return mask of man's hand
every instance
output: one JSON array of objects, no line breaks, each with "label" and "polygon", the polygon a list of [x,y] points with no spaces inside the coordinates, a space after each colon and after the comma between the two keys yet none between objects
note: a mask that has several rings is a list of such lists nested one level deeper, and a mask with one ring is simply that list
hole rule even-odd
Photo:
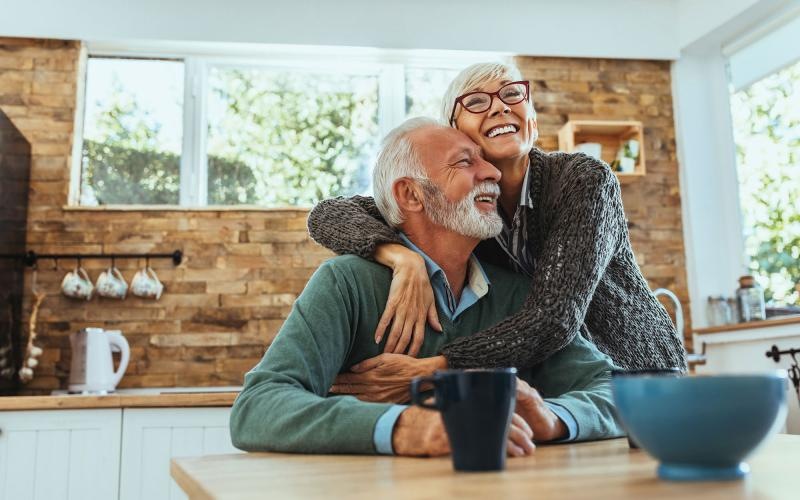
[{"label": "man's hand", "polygon": [[400,414],[394,426],[392,437],[392,443],[395,454],[401,456],[442,456],[450,453],[450,447],[440,412],[425,409],[415,406],[411,406]]},{"label": "man's hand", "polygon": [[[450,453],[450,447],[440,412],[411,406],[400,414],[393,430],[392,443],[395,454],[401,456],[440,456]],[[531,455],[535,451],[535,446],[532,441],[533,431],[523,418],[514,413],[509,431],[507,447],[507,454],[512,457],[519,457]]]},{"label": "man's hand", "polygon": [[352,395],[363,401],[374,402],[381,402],[404,403],[410,400],[409,383],[415,377],[432,375],[435,370],[447,368],[446,359],[442,356],[418,359],[407,355],[385,353],[363,361],[351,367],[351,372],[338,375],[331,389],[332,393]]},{"label": "man's hand", "polygon": [[538,392],[526,382],[518,378],[517,381],[516,404],[515,412],[521,416],[530,426],[533,432],[533,438],[537,441],[550,441],[566,437],[568,433],[567,427],[548,407]]},{"label": "man's hand", "polygon": [[509,431],[507,447],[507,454],[512,457],[521,457],[530,455],[535,451],[535,446],[532,440],[534,435],[533,431],[526,421],[519,415],[519,414],[513,413],[512,420]]}]

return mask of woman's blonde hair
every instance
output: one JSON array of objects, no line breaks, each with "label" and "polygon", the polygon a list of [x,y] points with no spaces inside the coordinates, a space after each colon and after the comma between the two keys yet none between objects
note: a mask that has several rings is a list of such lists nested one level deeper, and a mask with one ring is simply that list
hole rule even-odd
[{"label": "woman's blonde hair", "polygon": [[515,65],[502,63],[478,63],[467,67],[458,74],[450,83],[444,95],[442,102],[441,118],[444,123],[455,127],[455,121],[461,111],[457,112],[453,117],[453,123],[448,122],[455,106],[455,99],[468,92],[474,91],[490,81],[501,80],[517,81],[523,79],[521,72]]}]

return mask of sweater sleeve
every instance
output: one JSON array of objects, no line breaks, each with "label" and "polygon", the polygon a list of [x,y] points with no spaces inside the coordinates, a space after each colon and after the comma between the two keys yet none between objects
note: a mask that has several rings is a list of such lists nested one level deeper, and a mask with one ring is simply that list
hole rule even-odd
[{"label": "sweater sleeve", "polygon": [[561,190],[555,203],[558,210],[537,260],[529,294],[519,312],[494,326],[475,335],[459,339],[443,347],[442,352],[452,368],[513,366],[518,367],[530,367],[544,360],[570,343],[583,323],[594,292],[612,257],[621,243],[625,225],[625,218],[618,181],[608,166],[585,155],[573,155],[573,163],[563,176]]},{"label": "sweater sleeve", "polygon": [[372,197],[354,196],[350,198],[339,197],[325,200],[318,203],[311,211],[308,218],[308,230],[311,238],[321,245],[338,254],[354,254],[368,259],[372,259],[376,247],[383,243],[402,243],[395,230],[388,226],[377,208]]},{"label": "sweater sleeve", "polygon": [[352,292],[335,271],[335,265],[329,261],[314,274],[261,362],[245,376],[244,388],[233,405],[230,420],[230,430],[234,446],[247,451],[270,451],[308,453],[375,453],[374,432],[377,421],[393,405],[362,402],[351,396],[328,396],[329,389],[350,351],[355,331],[353,327],[356,304]]}]

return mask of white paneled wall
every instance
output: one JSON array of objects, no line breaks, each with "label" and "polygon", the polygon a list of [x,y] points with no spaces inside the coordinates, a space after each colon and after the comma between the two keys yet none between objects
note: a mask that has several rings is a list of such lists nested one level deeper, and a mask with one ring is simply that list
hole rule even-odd
[{"label": "white paneled wall", "polygon": [[118,409],[102,410],[73,410],[0,412],[0,499],[105,500],[116,498],[118,491],[122,410]]}]

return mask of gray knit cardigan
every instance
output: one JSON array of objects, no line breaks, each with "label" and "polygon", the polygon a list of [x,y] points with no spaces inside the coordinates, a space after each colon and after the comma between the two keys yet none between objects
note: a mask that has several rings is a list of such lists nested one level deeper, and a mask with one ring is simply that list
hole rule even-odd
[{"label": "gray knit cardigan", "polygon": [[[626,369],[677,368],[686,370],[685,352],[669,315],[651,292],[636,262],[630,242],[618,180],[606,164],[583,154],[547,153],[535,148],[530,153],[529,182],[534,208],[524,207],[529,229],[528,244],[535,270],[529,294],[521,311],[486,330],[454,341],[444,347],[442,353],[452,368],[513,366],[522,368],[535,365],[569,344],[578,332],[592,341],[619,366]],[[376,245],[389,242],[401,242],[395,230],[388,227],[378,211],[372,198],[356,196],[323,200],[311,211],[308,221],[309,233],[315,241],[339,254],[355,254],[372,260]],[[480,259],[509,266],[507,255],[493,238],[479,243],[476,253]]]}]

